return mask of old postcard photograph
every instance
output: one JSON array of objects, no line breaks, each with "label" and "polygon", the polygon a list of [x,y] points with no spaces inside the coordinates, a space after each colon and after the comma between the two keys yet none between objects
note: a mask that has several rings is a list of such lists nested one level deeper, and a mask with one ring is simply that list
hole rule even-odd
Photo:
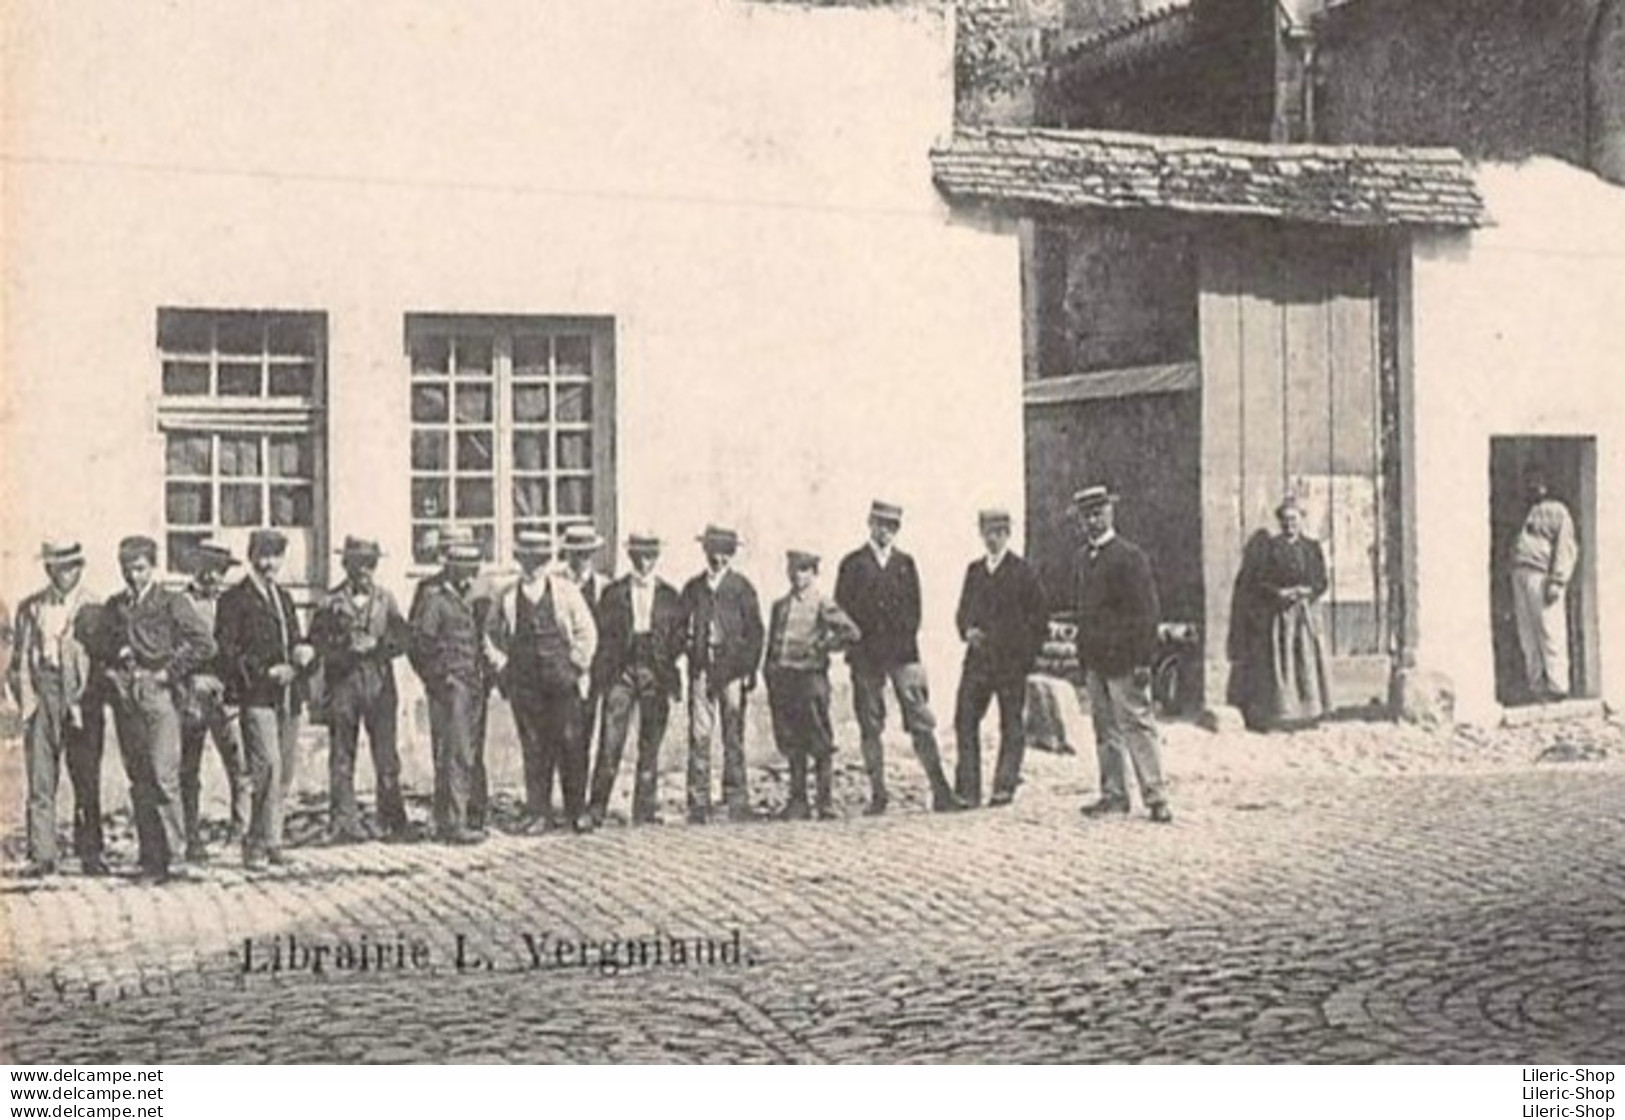
[{"label": "old postcard photograph", "polygon": [[1500,1064],[1540,1075],[1520,1090],[1539,1116],[1613,1115],[1612,1066],[1625,1057],[1625,228],[1625,0],[4,0],[0,221],[0,1063],[11,1065],[634,1063]]}]

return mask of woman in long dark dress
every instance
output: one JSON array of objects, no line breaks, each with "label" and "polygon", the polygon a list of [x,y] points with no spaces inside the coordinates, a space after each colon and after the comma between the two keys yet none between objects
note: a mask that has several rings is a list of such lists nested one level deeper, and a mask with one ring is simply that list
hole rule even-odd
[{"label": "woman in long dark dress", "polygon": [[1325,560],[1320,544],[1302,534],[1302,512],[1295,498],[1289,495],[1275,512],[1281,531],[1270,538],[1256,561],[1251,598],[1258,613],[1252,651],[1255,661],[1246,676],[1252,689],[1247,714],[1249,724],[1266,729],[1312,726],[1330,711],[1328,678],[1314,607],[1329,587]]}]

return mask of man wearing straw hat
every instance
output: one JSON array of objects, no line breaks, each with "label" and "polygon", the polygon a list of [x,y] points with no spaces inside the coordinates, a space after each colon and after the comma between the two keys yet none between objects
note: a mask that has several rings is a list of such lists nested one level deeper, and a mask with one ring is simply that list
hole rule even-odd
[{"label": "man wearing straw hat", "polygon": [[472,588],[484,553],[471,534],[449,530],[441,535],[442,570],[419,585],[410,621],[409,659],[423,683],[428,702],[434,770],[434,825],[437,838],[448,844],[481,843],[488,794],[483,759],[484,717],[488,680],[479,613]]},{"label": "man wearing straw hat", "polygon": [[683,607],[677,590],[655,574],[662,543],[651,533],[633,533],[626,544],[633,571],[607,588],[599,606],[599,642],[594,668],[595,687],[604,695],[604,722],[592,775],[589,812],[595,825],[603,822],[620,765],[634,710],[638,721],[638,739],[632,811],[633,824],[658,823],[658,758],[673,701],[682,691],[678,662],[683,646]]},{"label": "man wearing straw hat", "polygon": [[293,600],[277,579],[288,542],[284,534],[274,529],[254,529],[248,544],[249,573],[221,596],[215,626],[228,701],[240,706],[240,720],[253,792],[249,826],[244,842],[244,865],[251,870],[284,863],[284,814],[297,763],[301,677],[314,662],[314,650],[305,641]]},{"label": "man wearing straw hat", "polygon": [[101,693],[85,643],[96,616],[97,602],[82,589],[83,551],[79,543],[47,541],[40,550],[48,585],[21,602],[16,615],[14,657],[8,677],[25,721],[25,755],[27,786],[27,876],[45,876],[57,870],[56,803],[59,776],[64,761],[75,793],[74,848],[82,870],[89,875],[105,874],[100,805],[100,768],[103,733]]},{"label": "man wearing straw hat", "polygon": [[355,795],[355,768],[362,728],[366,729],[375,777],[377,826],[387,839],[403,839],[408,825],[400,782],[401,767],[397,739],[398,695],[392,661],[405,653],[410,639],[407,625],[392,594],[376,582],[376,569],[383,552],[377,542],[348,535],[339,554],[347,578],[327,594],[311,621],[311,641],[321,658],[329,733],[329,839],[336,843],[352,843],[364,838]]},{"label": "man wearing straw hat", "polygon": [[1076,492],[1073,498],[1088,539],[1079,557],[1076,596],[1078,659],[1083,670],[1096,739],[1101,797],[1081,810],[1087,818],[1129,813],[1130,806],[1126,775],[1127,764],[1132,763],[1144,803],[1153,822],[1166,824],[1173,820],[1165,796],[1157,727],[1151,706],[1151,665],[1155,655],[1160,608],[1149,557],[1138,547],[1115,533],[1116,495],[1103,485],[1093,485]]},{"label": "man wearing straw hat", "polygon": [[556,828],[561,822],[553,814],[552,791],[555,773],[561,788],[564,814],[562,822],[582,832],[592,827],[587,811],[588,745],[580,726],[597,643],[597,632],[592,613],[570,573],[548,566],[553,554],[553,538],[545,530],[522,530],[516,536],[515,557],[521,568],[521,579],[504,590],[484,620],[485,654],[496,671],[498,684],[511,704],[520,741],[526,783],[526,829],[532,831]]},{"label": "man wearing straw hat", "polygon": [[[227,779],[230,802],[229,842],[241,844],[252,809],[252,792],[237,711],[226,703],[224,683],[217,664],[202,667],[185,682],[179,693],[182,719],[182,748],[180,768],[181,795],[187,838],[187,860],[195,864],[207,861],[207,849],[201,833],[200,807],[202,758],[208,741],[212,737]],[[213,632],[224,574],[238,563],[227,546],[205,540],[191,550],[192,578],[182,593]]]},{"label": "man wearing straw hat", "polygon": [[707,823],[711,817],[711,746],[719,723],[723,748],[722,790],[730,821],[751,819],[743,743],[747,694],[754,688],[766,637],[757,593],[750,581],[730,567],[741,543],[736,530],[712,525],[698,538],[706,557],[706,569],[686,583],[682,593],[689,678],[689,752],[687,774],[687,817],[690,823]]},{"label": "man wearing straw hat", "polygon": [[982,792],[980,726],[993,699],[998,701],[1000,738],[989,806],[1009,805],[1019,784],[1025,746],[1024,713],[1027,677],[1047,636],[1048,606],[1043,588],[1031,566],[1009,548],[1013,518],[1007,510],[983,510],[977,518],[987,553],[967,567],[956,615],[956,625],[966,648],[956,700],[956,791],[971,807],[981,804]]},{"label": "man wearing straw hat", "polygon": [[96,629],[92,655],[102,664],[111,687],[120,751],[130,783],[142,878],[157,882],[195,877],[185,858],[186,841],[179,776],[181,745],[180,716],[174,700],[175,689],[195,671],[213,662],[217,647],[208,627],[184,595],[161,586],[156,578],[157,542],[147,536],[132,536],[120,541],[117,553],[126,588],[109,601]]},{"label": "man wearing straw hat", "polygon": [[890,683],[902,712],[902,719],[929,782],[934,811],[954,811],[965,806],[947,781],[935,732],[936,720],[929,703],[927,680],[917,643],[922,611],[920,579],[913,559],[894,545],[902,522],[902,508],[889,502],[874,501],[869,516],[870,541],[841,560],[835,588],[835,601],[854,621],[863,637],[846,652],[852,680],[854,709],[860,728],[862,753],[872,788],[866,815],[882,815],[889,805],[882,736],[886,715],[885,688]]}]

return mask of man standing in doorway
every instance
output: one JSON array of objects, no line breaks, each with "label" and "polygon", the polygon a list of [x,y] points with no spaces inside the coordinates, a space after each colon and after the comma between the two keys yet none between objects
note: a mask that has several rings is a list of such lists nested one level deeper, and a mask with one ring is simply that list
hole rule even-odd
[{"label": "man standing in doorway", "polygon": [[185,858],[185,831],[180,786],[181,725],[173,694],[181,682],[216,656],[216,643],[204,621],[182,594],[160,586],[156,578],[157,543],[149,537],[137,536],[123,539],[117,551],[126,589],[110,600],[98,626],[92,655],[108,669],[121,754],[130,783],[142,878],[156,882],[195,877]]},{"label": "man standing in doorway", "polygon": [[874,501],[869,516],[869,542],[841,560],[834,594],[838,606],[854,621],[862,636],[846,653],[851,673],[855,714],[860,727],[862,754],[872,789],[866,815],[884,814],[890,801],[885,779],[882,733],[886,716],[885,687],[889,680],[902,712],[902,719],[930,785],[934,811],[950,811],[966,807],[947,781],[936,736],[936,721],[929,703],[927,678],[919,654],[917,635],[923,611],[919,576],[913,559],[893,544],[902,524],[902,509],[893,503]]},{"label": "man standing in doorway", "polygon": [[1568,642],[1567,592],[1579,554],[1574,523],[1567,507],[1550,492],[1545,470],[1536,464],[1525,470],[1525,483],[1530,507],[1512,546],[1511,557],[1513,601],[1519,640],[1523,654],[1529,698],[1540,703],[1566,699],[1571,689]]},{"label": "man standing in doorway", "polygon": [[86,643],[98,609],[95,600],[81,588],[84,554],[78,542],[46,542],[40,551],[48,586],[20,603],[15,626],[15,657],[9,668],[9,682],[23,717],[27,787],[27,877],[52,875],[57,869],[56,803],[59,776],[64,762],[74,789],[74,847],[82,871],[88,875],[105,874],[99,793],[103,730],[102,686],[95,678]]},{"label": "man standing in doorway", "polygon": [[1019,783],[1025,745],[1024,712],[1027,678],[1047,635],[1048,611],[1044,591],[1033,568],[1009,547],[1013,519],[1006,510],[984,510],[978,518],[987,554],[971,563],[966,572],[955,620],[966,650],[956,702],[955,727],[957,748],[956,791],[970,806],[980,805],[982,787],[980,725],[995,696],[999,707],[1000,742],[989,803],[993,808],[1010,804]]},{"label": "man standing in doorway", "polygon": [[711,746],[719,722],[723,749],[723,793],[730,821],[751,819],[743,741],[747,696],[754,688],[766,638],[757,592],[749,581],[730,567],[740,544],[736,531],[709,525],[699,539],[706,557],[706,570],[691,579],[681,593],[689,677],[689,754],[687,772],[687,817],[690,823],[708,823],[711,812]]},{"label": "man standing in doorway", "polygon": [[[201,667],[185,684],[181,692],[182,721],[181,790],[187,834],[187,860],[195,864],[207,861],[207,850],[202,836],[200,811],[202,759],[209,739],[213,740],[227,779],[231,807],[228,843],[241,844],[252,809],[252,789],[236,710],[227,704],[218,665]],[[225,573],[238,563],[226,546],[206,541],[193,549],[193,576],[184,592],[194,609],[213,632]]]},{"label": "man standing in doorway", "polygon": [[[550,567],[554,540],[545,530],[523,530],[516,535],[515,556],[523,574],[517,582],[503,591],[484,621],[486,655],[496,671],[498,684],[510,702],[520,741],[526,788],[526,831],[552,829],[563,823],[581,832],[591,828],[586,805],[588,773],[587,741],[581,734],[582,705],[587,692],[598,636],[592,613],[569,573]],[[552,790],[555,772],[561,789],[564,813],[562,822],[553,815]]]},{"label": "man standing in doorway", "polygon": [[340,555],[347,578],[331,591],[312,619],[311,640],[322,659],[329,731],[329,839],[336,843],[353,843],[363,838],[355,794],[355,770],[361,730],[365,726],[372,758],[376,790],[376,826],[388,840],[404,839],[408,829],[400,781],[401,767],[397,741],[398,697],[392,661],[406,652],[410,633],[391,592],[376,583],[376,570],[383,551],[376,541],[347,537]]},{"label": "man standing in doorway", "polygon": [[1125,762],[1132,762],[1144,803],[1154,823],[1171,823],[1172,815],[1166,801],[1160,755],[1160,734],[1152,715],[1151,684],[1160,608],[1150,561],[1141,549],[1115,532],[1116,496],[1104,484],[1085,488],[1073,495],[1088,540],[1079,558],[1076,597],[1078,658],[1083,672],[1096,739],[1101,797],[1081,810],[1087,818],[1128,813],[1130,806]]},{"label": "man standing in doorway", "polygon": [[285,535],[274,529],[255,529],[249,537],[249,573],[220,597],[215,629],[228,702],[238,706],[247,764],[253,788],[249,826],[244,841],[244,866],[250,870],[284,864],[284,815],[297,764],[300,701],[298,686],[300,676],[314,661],[314,650],[304,642],[296,608],[288,591],[276,580],[288,545]]}]

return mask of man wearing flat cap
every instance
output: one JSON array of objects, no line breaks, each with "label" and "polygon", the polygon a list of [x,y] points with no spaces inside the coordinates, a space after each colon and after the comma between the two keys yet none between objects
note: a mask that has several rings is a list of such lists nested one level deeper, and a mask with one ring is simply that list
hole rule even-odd
[{"label": "man wearing flat cap", "polygon": [[74,850],[85,874],[105,874],[100,803],[100,770],[103,736],[103,691],[86,645],[97,619],[97,602],[81,588],[84,554],[77,542],[46,542],[40,551],[48,586],[23,600],[16,615],[14,658],[7,672],[23,718],[27,788],[27,876],[45,876],[57,871],[56,803],[59,777],[64,761],[75,793]]},{"label": "man wearing flat cap", "polygon": [[[771,607],[764,675],[767,685],[775,742],[789,764],[790,788],[784,815],[787,820],[805,820],[815,813],[819,820],[833,819],[832,790],[834,741],[830,709],[829,654],[847,648],[861,636],[855,622],[816,586],[820,557],[806,550],[790,550],[785,561],[790,590]],[[814,800],[810,809],[808,797],[809,768],[814,772]]]},{"label": "man wearing flat cap", "polygon": [[626,541],[632,572],[607,586],[598,609],[599,641],[594,666],[595,686],[604,697],[604,720],[592,775],[589,812],[595,825],[604,821],[634,712],[639,725],[631,821],[635,824],[658,823],[658,759],[673,700],[680,697],[682,689],[678,662],[684,643],[682,598],[674,587],[655,574],[662,543],[651,533],[634,533]]},{"label": "man wearing flat cap", "polygon": [[393,662],[407,651],[410,631],[392,594],[376,582],[376,569],[383,552],[377,542],[349,536],[339,553],[346,578],[329,592],[312,617],[310,639],[321,660],[329,733],[329,839],[336,843],[352,843],[364,838],[355,793],[355,770],[361,731],[365,727],[372,759],[376,792],[375,823],[386,839],[403,840],[407,830],[397,738],[398,698]]},{"label": "man wearing flat cap", "polygon": [[[201,770],[206,744],[212,738],[226,775],[230,799],[229,843],[241,844],[252,810],[252,792],[237,710],[226,702],[224,681],[218,663],[201,667],[188,678],[179,694],[182,719],[181,792],[187,839],[187,860],[192,863],[206,862],[208,856],[200,825]],[[183,593],[213,633],[225,574],[238,563],[227,546],[205,540],[192,549],[189,564],[193,574]]]},{"label": "man wearing flat cap", "polygon": [[252,870],[287,862],[284,852],[284,814],[297,763],[301,679],[314,661],[314,651],[305,641],[293,599],[277,579],[286,549],[286,537],[274,529],[256,529],[249,535],[249,573],[221,596],[215,626],[228,701],[237,705],[253,792],[249,825],[244,842],[244,864]]},{"label": "man wearing flat cap", "polygon": [[475,599],[474,585],[484,553],[471,534],[446,532],[440,542],[442,570],[419,585],[410,620],[409,660],[423,682],[428,703],[434,771],[434,825],[437,838],[449,844],[481,843],[488,795],[483,755],[488,669],[482,634],[483,613]]},{"label": "man wearing flat cap", "polygon": [[707,823],[711,814],[711,745],[719,722],[723,748],[723,794],[730,820],[751,819],[743,742],[747,695],[755,687],[765,636],[758,595],[750,581],[730,567],[741,542],[735,530],[709,525],[699,539],[706,558],[706,570],[689,580],[681,593],[689,678],[689,753],[687,773],[687,816],[690,823]]},{"label": "man wearing flat cap", "polygon": [[913,559],[894,545],[903,520],[900,506],[875,500],[869,514],[869,542],[841,560],[834,599],[857,625],[862,638],[848,650],[855,713],[860,727],[863,757],[872,788],[866,814],[879,815],[889,806],[882,736],[886,716],[885,687],[890,683],[902,713],[902,719],[931,787],[933,810],[944,812],[965,807],[946,779],[936,735],[936,720],[929,703],[928,681],[921,662],[917,637],[922,615],[921,582]]},{"label": "man wearing flat cap", "polygon": [[[546,530],[523,530],[516,535],[515,555],[522,577],[502,592],[484,620],[485,652],[496,673],[498,686],[510,702],[520,742],[525,776],[527,830],[546,830],[563,824],[582,832],[591,828],[586,802],[589,760],[580,725],[598,639],[594,616],[569,572],[550,566],[555,542]],[[563,820],[554,816],[552,790],[556,773],[562,796]]]},{"label": "man wearing flat cap", "polygon": [[142,878],[156,882],[195,877],[185,858],[186,836],[180,784],[181,724],[174,693],[191,674],[213,662],[217,647],[206,623],[183,594],[161,586],[156,578],[157,543],[147,536],[125,537],[117,551],[126,588],[109,601],[97,629],[91,655],[106,668],[104,675],[110,686],[121,755],[131,786],[131,798],[138,840],[138,859]]},{"label": "man wearing flat cap", "polygon": [[1100,798],[1082,809],[1089,818],[1130,812],[1126,768],[1131,763],[1137,777],[1143,801],[1154,823],[1169,823],[1173,819],[1165,798],[1159,743],[1161,737],[1153,716],[1150,690],[1160,608],[1150,560],[1140,548],[1118,535],[1114,527],[1117,496],[1102,484],[1080,489],[1073,497],[1087,538],[1078,559],[1076,593],[1077,648],[1097,740]]},{"label": "man wearing flat cap", "polygon": [[989,804],[995,807],[1010,804],[1019,782],[1025,746],[1024,711],[1027,678],[1047,637],[1048,607],[1045,593],[1032,567],[1009,547],[1013,520],[1007,510],[984,510],[978,517],[986,553],[967,567],[956,615],[956,625],[966,648],[956,700],[955,722],[957,751],[956,790],[969,806],[980,805],[982,796],[980,726],[995,697],[999,708],[1000,741]]}]

